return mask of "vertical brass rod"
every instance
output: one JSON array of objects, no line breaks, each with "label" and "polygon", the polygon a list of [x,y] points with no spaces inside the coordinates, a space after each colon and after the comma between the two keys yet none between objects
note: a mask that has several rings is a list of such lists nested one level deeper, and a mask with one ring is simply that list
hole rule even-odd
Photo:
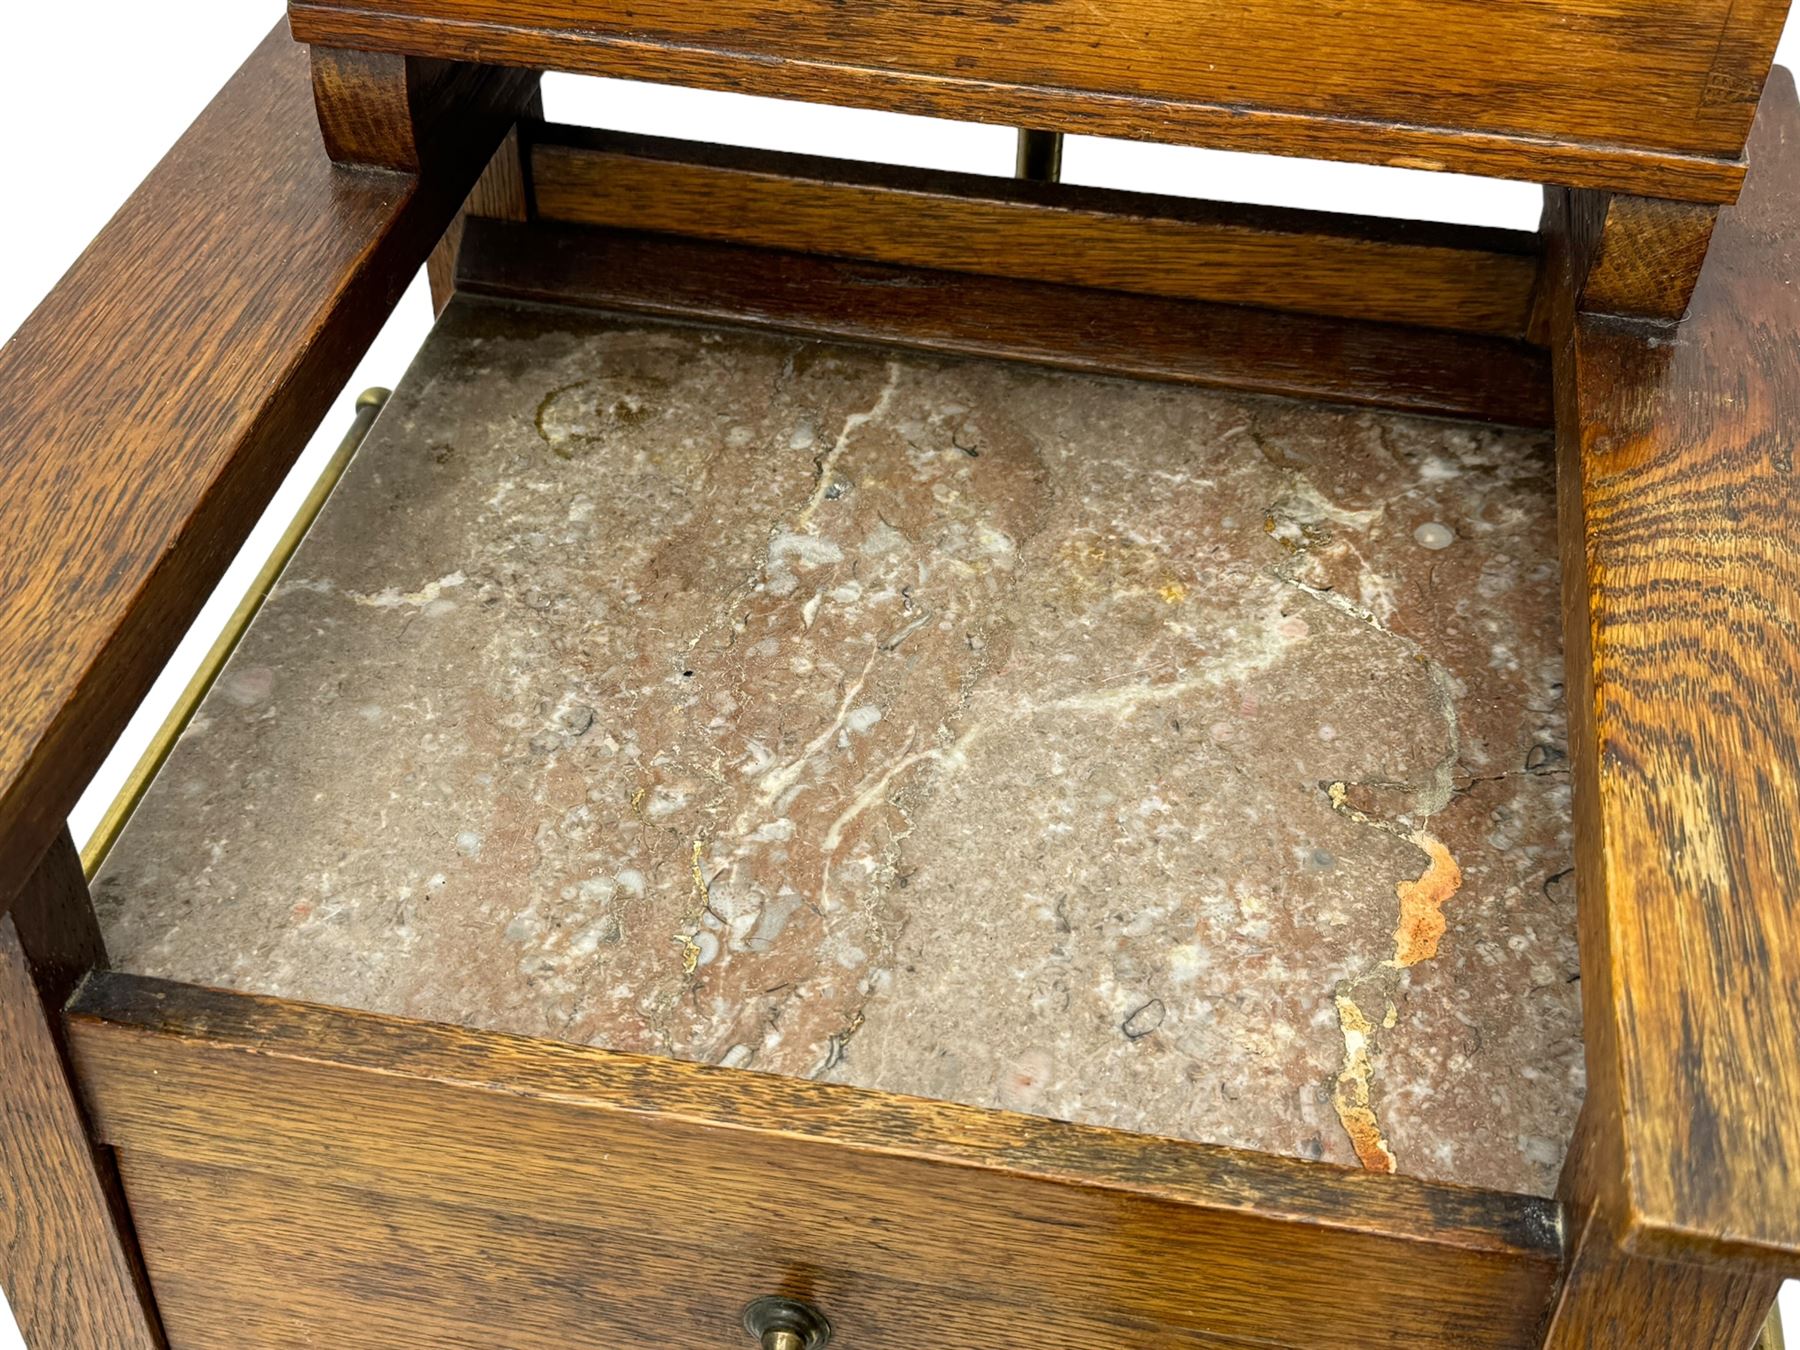
[{"label": "vertical brass rod", "polygon": [[1038,130],[1019,129],[1014,173],[1017,178],[1034,181],[1051,182],[1060,181],[1062,167],[1063,133]]},{"label": "vertical brass rod", "polygon": [[251,585],[195,671],[82,850],[82,867],[89,880],[96,874],[141,799],[219,675],[366,436],[391,391],[379,387],[367,389],[355,400],[355,416],[352,424]]}]

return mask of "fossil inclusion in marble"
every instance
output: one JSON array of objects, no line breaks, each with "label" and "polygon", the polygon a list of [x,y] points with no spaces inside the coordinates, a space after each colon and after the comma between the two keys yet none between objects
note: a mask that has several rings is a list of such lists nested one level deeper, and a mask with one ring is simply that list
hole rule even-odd
[{"label": "fossil inclusion in marble", "polygon": [[1549,1192],[1583,1091],[1549,455],[1541,434],[803,340],[458,300],[446,314],[107,863],[96,890],[114,963],[141,973],[640,1052],[824,1079],[1518,1191]]}]

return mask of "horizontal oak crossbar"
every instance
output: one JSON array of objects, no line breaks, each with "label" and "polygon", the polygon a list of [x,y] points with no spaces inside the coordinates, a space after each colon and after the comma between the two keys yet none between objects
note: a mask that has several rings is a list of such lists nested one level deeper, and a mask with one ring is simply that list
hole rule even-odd
[{"label": "horizontal oak crossbar", "polygon": [[461,256],[458,289],[478,294],[753,326],[819,336],[1037,363],[1055,367],[1530,426],[1550,425],[1549,369],[1546,354],[1529,344],[1496,338],[952,272],[926,270],[587,227],[470,220]]},{"label": "horizontal oak crossbar", "polygon": [[1537,275],[1536,236],[1526,233],[1189,201],[1177,198],[876,165],[625,135],[547,128],[536,131],[529,158],[537,212],[544,219],[943,269],[1516,337],[1527,330]]}]

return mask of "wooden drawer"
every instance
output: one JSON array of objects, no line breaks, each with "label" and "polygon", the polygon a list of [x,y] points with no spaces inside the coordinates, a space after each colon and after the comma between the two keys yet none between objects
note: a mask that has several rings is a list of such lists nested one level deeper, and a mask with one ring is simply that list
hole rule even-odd
[{"label": "wooden drawer", "polygon": [[1527,1344],[1554,1286],[1560,1239],[1553,1205],[931,1102],[108,975],[91,978],[71,1009],[72,1042],[101,1138],[116,1150],[167,1331],[177,1347],[612,1347],[627,1343],[696,1350],[748,1345],[737,1318],[752,1297],[776,1292],[816,1303],[851,1350],[933,1346],[1019,1350],[1181,1346],[1514,1346]]}]

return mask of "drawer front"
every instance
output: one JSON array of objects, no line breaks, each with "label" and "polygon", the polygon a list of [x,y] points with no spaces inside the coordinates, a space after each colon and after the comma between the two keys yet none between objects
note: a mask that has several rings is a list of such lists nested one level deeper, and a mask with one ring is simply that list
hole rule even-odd
[{"label": "drawer front", "polygon": [[114,1148],[173,1347],[661,1347],[672,1350],[749,1347],[741,1309],[762,1294],[804,1299],[831,1319],[834,1344],[864,1350],[943,1345],[997,1350],[1137,1346],[1508,1346],[1529,1344],[1556,1280],[1555,1223],[1546,1204],[917,1100],[104,975],[80,991],[69,1020],[78,1067],[100,1136]]}]

